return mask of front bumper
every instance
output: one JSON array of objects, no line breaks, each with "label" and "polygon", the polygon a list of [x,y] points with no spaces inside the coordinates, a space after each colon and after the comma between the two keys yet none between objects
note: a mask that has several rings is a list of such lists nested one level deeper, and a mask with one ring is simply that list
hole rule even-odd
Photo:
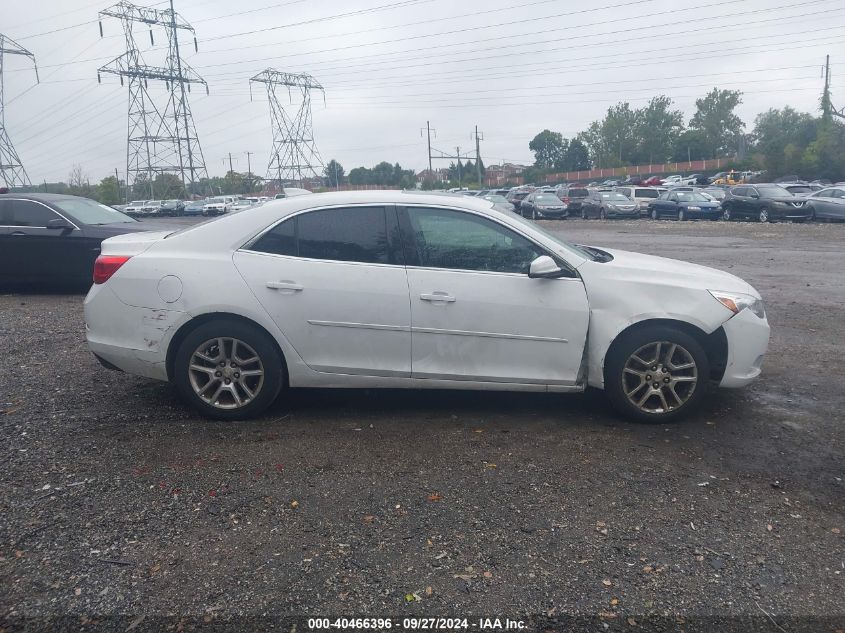
[{"label": "front bumper", "polygon": [[559,209],[536,209],[536,215],[538,218],[549,219],[558,219],[566,217],[569,214],[565,208],[561,208]]},{"label": "front bumper", "polygon": [[804,220],[810,217],[812,211],[806,204],[800,208],[792,207],[775,207],[770,210],[770,217],[780,220]]},{"label": "front bumper", "polygon": [[606,209],[606,215],[608,218],[619,219],[638,219],[640,216],[640,212],[639,207],[631,210],[622,210]]},{"label": "front bumper", "polygon": [[719,386],[727,388],[736,388],[746,386],[760,375],[763,358],[768,348],[770,329],[767,319],[758,317],[749,310],[745,308],[722,325],[727,339],[728,353],[725,371]]}]

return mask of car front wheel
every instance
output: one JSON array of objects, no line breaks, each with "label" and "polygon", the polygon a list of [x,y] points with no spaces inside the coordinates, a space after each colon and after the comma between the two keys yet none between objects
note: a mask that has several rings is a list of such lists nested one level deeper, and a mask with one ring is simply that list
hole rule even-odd
[{"label": "car front wheel", "polygon": [[678,212],[678,220],[681,221],[686,221],[686,215],[684,209],[680,209]]},{"label": "car front wheel", "polygon": [[759,222],[764,223],[769,222],[770,219],[768,210],[765,208],[761,208],[758,214],[758,218]]},{"label": "car front wheel", "polygon": [[587,220],[588,219],[588,215],[586,210],[583,206],[581,209],[581,217],[583,220]]},{"label": "car front wheel", "polygon": [[656,208],[651,210],[651,216],[652,220],[658,220],[659,218],[659,214]]},{"label": "car front wheel", "polygon": [[177,349],[173,370],[173,381],[182,399],[207,417],[231,420],[250,418],[259,415],[276,399],[284,381],[284,365],[278,349],[270,336],[256,326],[232,319],[221,319],[200,325],[186,336]]},{"label": "car front wheel", "polygon": [[731,221],[732,217],[730,209],[726,207],[726,208],[723,209],[722,219],[725,221]]},{"label": "car front wheel", "polygon": [[684,331],[668,326],[651,326],[624,335],[612,347],[606,358],[604,375],[606,392],[614,408],[630,419],[642,422],[668,422],[686,415],[699,405],[707,390],[710,369],[707,355],[699,343]]}]

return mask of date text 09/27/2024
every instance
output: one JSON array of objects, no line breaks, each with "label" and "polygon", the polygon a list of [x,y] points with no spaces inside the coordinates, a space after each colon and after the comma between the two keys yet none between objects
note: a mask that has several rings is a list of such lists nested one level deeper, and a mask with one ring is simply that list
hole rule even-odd
[{"label": "date text 09/27/2024", "polygon": [[309,618],[307,622],[307,630],[387,630],[391,629],[404,630],[436,630],[445,631],[468,630],[521,630],[526,628],[526,623],[522,620],[515,620],[507,618],[478,618],[473,620],[465,618],[411,617],[397,618]]}]

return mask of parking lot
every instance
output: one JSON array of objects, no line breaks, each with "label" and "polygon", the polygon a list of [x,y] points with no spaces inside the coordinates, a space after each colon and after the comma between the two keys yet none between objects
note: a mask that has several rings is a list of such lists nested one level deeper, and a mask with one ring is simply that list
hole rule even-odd
[{"label": "parking lot", "polygon": [[[98,616],[225,616],[471,614],[506,617],[589,618],[615,629],[635,629],[651,618],[666,619],[670,627],[710,616],[745,618],[760,630],[829,631],[845,628],[845,392],[845,346],[843,342],[845,231],[844,225],[632,221],[604,222],[571,220],[540,223],[573,241],[677,258],[727,270],[749,281],[763,294],[773,334],[762,378],[746,390],[716,393],[694,418],[671,426],[635,425],[618,419],[600,395],[374,391],[290,391],[259,421],[230,423],[204,421],[178,401],[171,386],[103,369],[86,350],[81,294],[0,294],[0,349],[4,362],[0,409],[6,457],[0,499],[2,610],[6,617]],[[179,218],[169,224],[191,224],[198,219]]]}]

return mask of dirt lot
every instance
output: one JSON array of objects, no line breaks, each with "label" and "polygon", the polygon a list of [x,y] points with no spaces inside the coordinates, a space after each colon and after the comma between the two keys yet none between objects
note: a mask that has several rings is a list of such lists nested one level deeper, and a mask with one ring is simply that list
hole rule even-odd
[{"label": "dirt lot", "polygon": [[[699,415],[673,426],[634,426],[615,417],[598,393],[579,396],[445,392],[290,392],[260,421],[234,424],[204,421],[180,404],[170,386],[104,370],[85,349],[81,294],[0,295],[0,356],[5,359],[0,391],[0,425],[6,447],[0,474],[0,609],[10,628],[40,628],[46,616],[72,615],[71,624],[84,629],[95,616],[125,615],[119,630],[163,623],[180,631],[178,613],[194,617],[189,626],[220,622],[239,628],[230,616],[344,615],[377,616],[468,614],[505,617],[544,616],[549,627],[567,630],[687,630],[834,631],[845,628],[845,329],[845,226],[653,222],[544,222],[576,241],[684,259],[729,270],[751,282],[764,295],[774,335],[762,378],[744,391],[715,393]],[[720,624],[709,616],[732,616]]]}]

